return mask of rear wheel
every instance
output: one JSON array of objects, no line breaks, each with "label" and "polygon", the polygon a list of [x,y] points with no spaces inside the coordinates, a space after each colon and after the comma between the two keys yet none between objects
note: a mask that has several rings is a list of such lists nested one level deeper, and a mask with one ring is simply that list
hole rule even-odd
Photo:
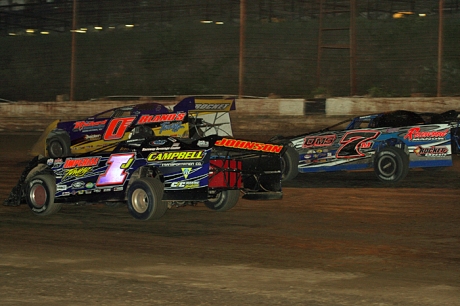
[{"label": "rear wheel", "polygon": [[26,188],[26,200],[33,213],[39,216],[45,216],[50,215],[57,212],[61,209],[62,203],[55,203],[54,201],[56,190],[56,181],[54,176],[49,174],[40,174],[32,177],[28,182]]},{"label": "rear wheel", "polygon": [[159,180],[152,178],[140,178],[131,184],[127,193],[127,203],[129,211],[134,218],[141,220],[158,219],[164,215],[168,207],[166,202],[162,200],[163,194],[163,185]]},{"label": "rear wheel", "polygon": [[387,147],[377,153],[375,158],[374,165],[374,170],[377,176],[381,181],[386,182],[396,182],[401,180],[407,176],[409,169],[409,159],[407,155],[400,149],[393,147]]},{"label": "rear wheel", "polygon": [[70,148],[68,144],[68,143],[63,135],[56,135],[47,140],[47,149],[49,157],[54,158],[58,158],[65,157],[70,155]]},{"label": "rear wheel", "polygon": [[238,190],[223,190],[218,192],[215,198],[211,198],[204,202],[205,206],[212,210],[221,212],[226,211],[234,207],[238,201],[239,199],[240,191]]},{"label": "rear wheel", "polygon": [[294,179],[298,174],[299,155],[295,149],[291,147],[287,147],[289,148],[282,154],[281,159],[281,163],[282,181],[288,181]]}]

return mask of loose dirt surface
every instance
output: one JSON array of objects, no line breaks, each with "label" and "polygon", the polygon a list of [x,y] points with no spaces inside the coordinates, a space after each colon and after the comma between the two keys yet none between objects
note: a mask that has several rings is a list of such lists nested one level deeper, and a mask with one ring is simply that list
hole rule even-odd
[{"label": "loose dirt surface", "polygon": [[[380,183],[372,172],[304,174],[284,185],[284,199],[277,201],[249,201],[241,199],[235,208],[225,213],[212,212],[201,206],[170,209],[161,220],[141,222],[132,218],[125,207],[111,208],[102,204],[83,206],[66,205],[58,214],[47,217],[35,217],[26,205],[15,207],[0,206],[0,305],[324,305],[330,306],[343,305],[460,305],[460,205],[459,200],[460,158],[455,157],[454,166],[440,171],[411,171],[404,181],[393,186]],[[17,181],[28,159],[27,152],[39,135],[0,135],[2,163],[0,167],[0,197],[3,202]]]}]

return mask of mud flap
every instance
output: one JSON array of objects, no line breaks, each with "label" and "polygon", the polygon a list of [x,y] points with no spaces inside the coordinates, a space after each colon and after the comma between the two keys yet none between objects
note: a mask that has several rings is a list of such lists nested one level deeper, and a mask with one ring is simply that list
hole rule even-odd
[{"label": "mud flap", "polygon": [[41,157],[37,156],[30,161],[22,173],[18,182],[13,188],[10,193],[8,197],[4,202],[3,205],[8,206],[19,206],[24,197],[24,186],[27,176],[31,170],[37,166]]}]

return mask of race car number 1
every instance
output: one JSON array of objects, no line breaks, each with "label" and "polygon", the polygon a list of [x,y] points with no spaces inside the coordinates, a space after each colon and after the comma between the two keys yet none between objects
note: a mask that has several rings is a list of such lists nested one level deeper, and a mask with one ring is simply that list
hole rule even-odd
[{"label": "race car number 1", "polygon": [[105,172],[99,176],[95,186],[120,185],[125,181],[127,175],[126,170],[130,167],[134,160],[135,153],[129,153],[125,154],[117,154],[111,155],[107,163],[108,166]]}]

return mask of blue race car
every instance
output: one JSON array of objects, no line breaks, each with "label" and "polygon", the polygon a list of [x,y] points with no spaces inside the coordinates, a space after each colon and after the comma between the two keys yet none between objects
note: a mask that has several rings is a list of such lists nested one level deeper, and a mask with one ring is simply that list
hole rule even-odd
[{"label": "blue race car", "polygon": [[373,169],[380,180],[384,182],[396,182],[403,179],[407,174],[410,168],[423,168],[452,166],[452,152],[456,150],[458,144],[450,139],[459,139],[452,135],[457,129],[451,119],[456,118],[456,114],[423,115],[403,110],[355,117],[319,131],[289,137],[276,136],[269,140],[289,147],[282,156],[282,162],[283,182],[295,178],[298,173],[308,173],[330,171],[345,171],[350,170]]}]

